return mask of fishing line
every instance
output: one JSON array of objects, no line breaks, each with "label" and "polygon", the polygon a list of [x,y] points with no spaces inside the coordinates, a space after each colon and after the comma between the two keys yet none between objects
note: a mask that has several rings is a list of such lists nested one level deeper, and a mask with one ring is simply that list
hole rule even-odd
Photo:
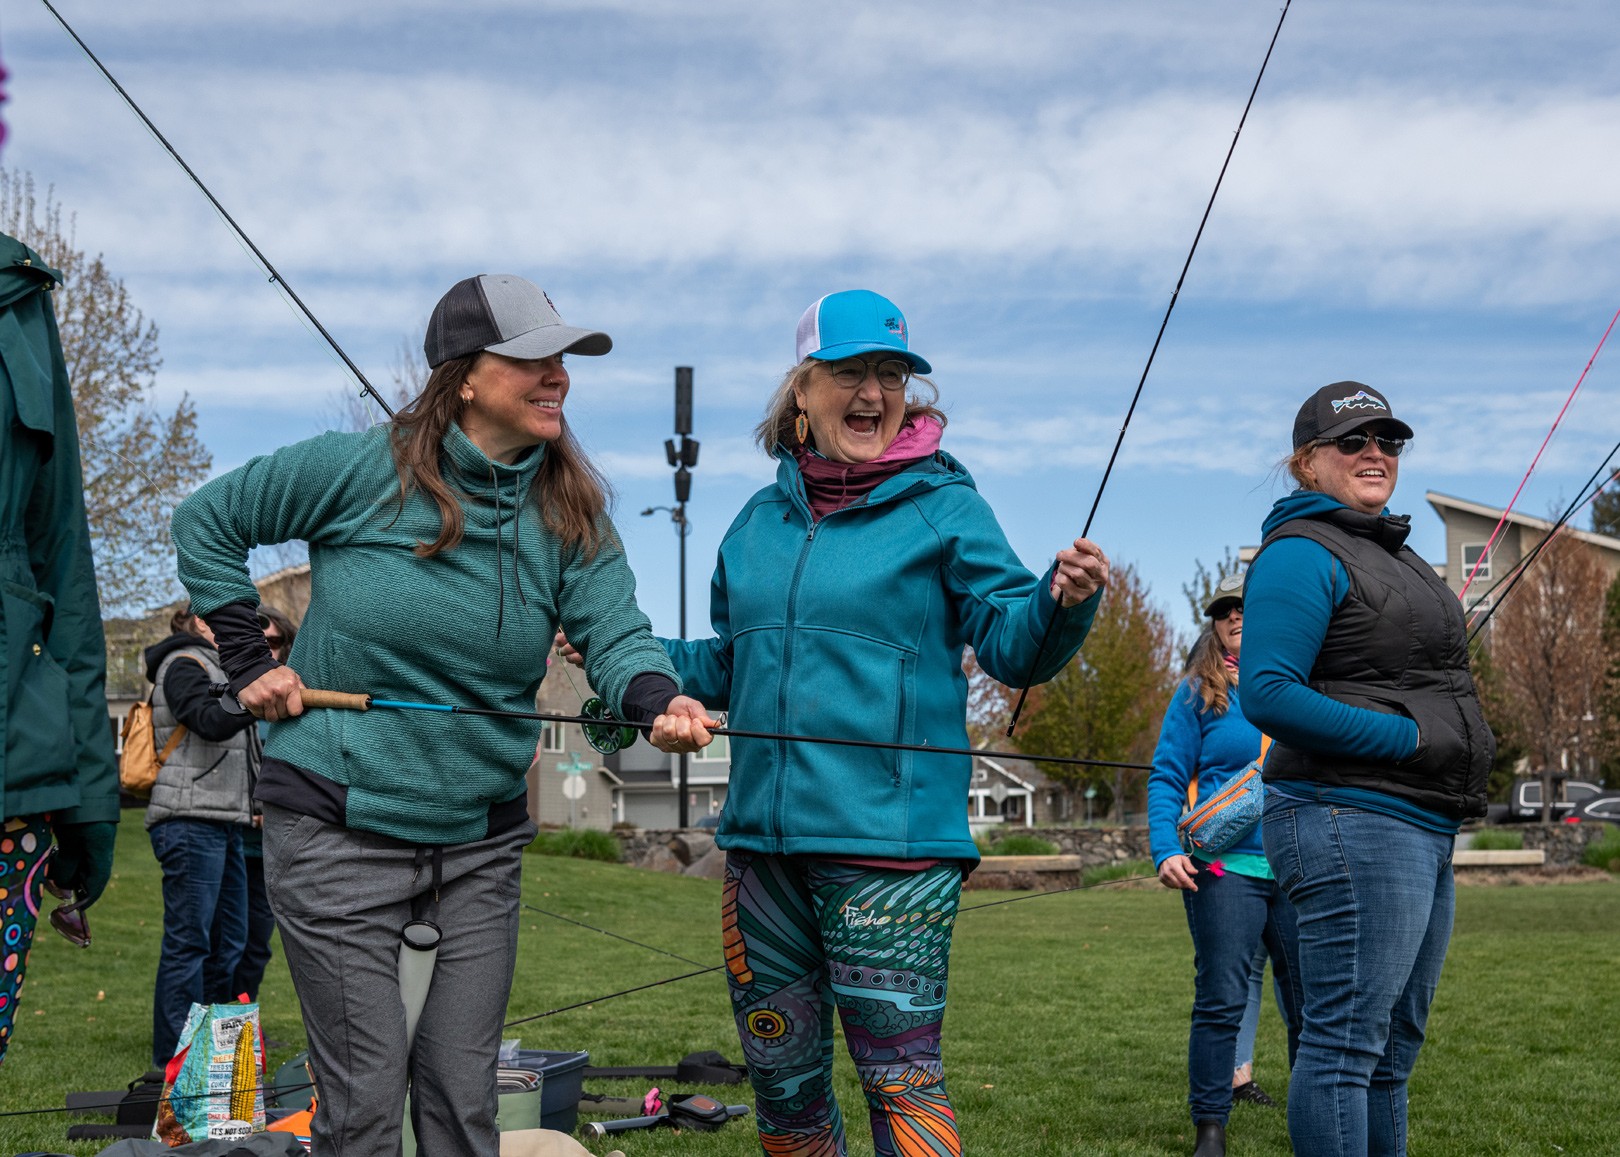
[{"label": "fishing line", "polygon": [[1608,468],[1610,463],[1620,451],[1620,442],[1617,442],[1602,462],[1577,492],[1576,496],[1539,542],[1526,555],[1509,579],[1499,585],[1500,596],[1494,587],[1490,593],[1491,603],[1476,624],[1472,624],[1466,643],[1472,645],[1497,609],[1503,604],[1544,548],[1565,526],[1576,510],[1594,500],[1611,479],[1597,480]]},{"label": "fishing line", "polygon": [[[502,1026],[508,1028],[596,1004],[627,995],[719,971],[726,967],[722,964],[687,973],[612,993],[590,1000],[582,1001],[545,1012],[508,1021]],[[1034,899],[1114,885],[1153,879],[1157,876],[1133,876],[1123,878],[1033,893],[971,906],[960,910],[959,914]]]},{"label": "fishing line", "polygon": [[553,912],[539,908],[524,901],[522,907],[536,913],[625,942],[632,945],[699,967],[706,967],[699,961],[630,938],[587,923]]},{"label": "fishing line", "polygon": [[[723,970],[725,965],[721,964],[666,978],[505,1022],[502,1028],[509,1028],[601,1003],[610,1000]],[[1142,875],[1033,893],[961,908],[959,914],[1035,899],[1115,885],[1156,879],[1156,876]],[[101,1110],[116,1110],[123,1099],[103,1104],[2,1111],[0,1117],[10,1117]],[[689,959],[523,903],[523,907],[645,948],[695,964]],[[257,1085],[253,1091],[297,1092],[314,1086],[310,1083],[291,1086]],[[174,1094],[164,1099],[175,1100],[201,1099],[228,1094],[215,1092],[200,1094]]]},{"label": "fishing line", "polygon": [[[591,714],[574,715],[380,699],[365,693],[335,692],[305,687],[299,690],[305,706],[366,711],[372,709],[419,710],[461,715],[576,724],[584,730],[593,747],[607,755],[620,748],[608,742],[613,732],[651,732],[654,724],[622,721]],[[1132,770],[1152,770],[1149,764],[1088,759],[1080,757],[882,741],[756,731],[720,727],[707,729],[711,735],[734,738],[807,743],[868,749],[889,750],[1102,767]],[[600,739],[607,746],[597,746]]]},{"label": "fishing line", "polygon": [[504,1022],[503,1029],[512,1027],[609,1000],[714,972],[723,970],[725,965],[721,964],[642,985],[612,993],[590,1000],[582,1001],[545,1012]]},{"label": "fishing line", "polygon": [[[125,1100],[122,1096],[118,1101],[81,1105],[4,1111],[0,1111],[0,1118],[65,1113],[87,1113],[118,1110]],[[190,1101],[229,1096],[230,1090],[194,1094],[174,1093],[151,1098],[154,1104],[164,1101]],[[312,1081],[294,1085],[259,1085],[241,1092],[274,1092],[278,1094],[296,1092],[315,1087]],[[143,1103],[148,1098],[139,1098]]]},{"label": "fishing line", "polygon": [[[1219,191],[1285,20],[1291,0],[1285,0],[1282,11],[1204,212],[1129,406],[1080,536],[1087,537],[1153,363]],[[1025,678],[1006,731],[1008,737],[1012,736],[1042,655],[1049,640],[1054,623],[1064,610],[1060,605],[1049,619]]]},{"label": "fishing line", "polygon": [[1604,332],[1564,403],[1510,501],[1492,532],[1482,552],[1467,576],[1458,596],[1460,600],[1465,597],[1480,568],[1489,560],[1492,548],[1506,527],[1509,516],[1544,452],[1560,425],[1617,322],[1620,322],[1620,310],[1617,310]]},{"label": "fishing line", "polygon": [[86,43],[48,0],[41,2],[139,119],[203,194],[242,244],[246,246],[268,274],[271,282],[280,288],[336,354],[361,385],[364,393],[369,394],[391,419],[395,412],[269,260],[218,200],[195,172]]}]

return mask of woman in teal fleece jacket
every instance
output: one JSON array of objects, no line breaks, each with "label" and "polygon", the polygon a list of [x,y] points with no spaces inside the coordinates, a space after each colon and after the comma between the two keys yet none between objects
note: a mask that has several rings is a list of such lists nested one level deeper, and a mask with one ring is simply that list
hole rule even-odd
[{"label": "woman in teal fleece jacket", "polygon": [[[909,350],[904,317],[893,303],[865,290],[822,297],[799,322],[798,363],[781,385],[758,432],[762,447],[779,459],[777,481],[750,499],[722,540],[712,593],[713,639],[665,643],[687,690],[747,729],[966,747],[964,645],[990,675],[1015,686],[1029,675],[1047,624],[1057,621],[1032,678],[1045,682],[1069,663],[1086,636],[1107,577],[1107,560],[1094,544],[1078,539],[1041,579],[1024,569],[964,467],[937,447],[944,419],[926,394],[929,363]],[[732,744],[730,788],[715,842],[728,851],[723,924],[734,1013],[754,1088],[761,1141],[768,1154],[843,1153],[842,1123],[831,1085],[832,1017],[836,1005],[867,1099],[878,1154],[959,1154],[960,1142],[943,1081],[940,1047],[949,941],[963,874],[979,858],[967,824],[969,757],[740,739]]]},{"label": "woman in teal fleece jacket", "polygon": [[[302,710],[305,685],[383,697],[532,711],[553,632],[560,626],[591,647],[591,683],[621,717],[653,721],[652,742],[668,751],[691,751],[708,740],[703,707],[678,693],[670,664],[635,602],[633,578],[605,509],[605,484],[574,441],[561,412],[571,382],[562,355],[607,353],[607,335],[565,326],[539,287],[517,277],[487,275],[458,282],[435,309],[424,348],[432,373],[421,395],[392,422],[358,434],[328,434],[253,460],[198,490],[176,513],[173,530],[182,580],[218,639],[221,662],[242,705],[272,723],[256,795],[263,805],[266,882],[302,1007],[321,1104],[313,1124],[316,1152],[397,1155],[408,1075],[417,1142],[423,1153],[495,1154],[496,1058],[515,957],[521,850],[534,834],[525,803],[534,725],[512,720],[420,712]],[[286,667],[272,658],[253,611],[258,599],[244,562],[251,546],[293,539],[309,542],[312,598]],[[423,918],[442,930],[430,997],[410,1035],[398,976],[401,928]]]}]

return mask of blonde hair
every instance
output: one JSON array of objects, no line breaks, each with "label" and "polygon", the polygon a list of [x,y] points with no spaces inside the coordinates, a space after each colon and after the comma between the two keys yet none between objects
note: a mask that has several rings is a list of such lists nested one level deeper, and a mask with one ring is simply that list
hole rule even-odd
[{"label": "blonde hair", "polygon": [[[755,441],[767,455],[773,455],[779,447],[789,449],[799,443],[793,427],[800,411],[794,393],[804,386],[815,369],[828,363],[814,358],[807,358],[785,374],[770,400],[764,417],[755,430]],[[946,415],[937,407],[938,389],[929,378],[913,375],[907,388],[905,422],[909,423],[919,416],[925,415],[934,418],[942,428],[947,424]],[[920,384],[923,390],[913,394],[913,389]],[[813,445],[813,433],[807,444]]]},{"label": "blonde hair", "polygon": [[1279,469],[1285,469],[1301,489],[1316,491],[1320,490],[1314,470],[1309,465],[1318,447],[1316,443],[1308,443],[1294,451],[1279,463]]},{"label": "blonde hair", "polygon": [[1202,712],[1223,715],[1229,707],[1229,689],[1236,683],[1225,662],[1225,654],[1211,623],[1204,627],[1189,654],[1185,673],[1192,688],[1202,701]]}]

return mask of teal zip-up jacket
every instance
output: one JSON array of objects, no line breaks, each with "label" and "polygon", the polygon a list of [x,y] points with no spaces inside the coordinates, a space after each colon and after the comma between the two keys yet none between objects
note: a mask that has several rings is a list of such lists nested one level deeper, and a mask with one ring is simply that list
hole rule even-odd
[{"label": "teal zip-up jacket", "polygon": [[[288,661],[306,685],[391,699],[531,711],[558,626],[586,652],[589,682],[616,713],[631,678],[646,671],[674,675],[634,597],[634,579],[613,528],[593,561],[563,547],[528,498],[544,449],[543,445],[512,466],[490,460],[454,425],[444,440],[444,477],[464,491],[465,536],[457,546],[427,559],[414,554],[416,543],[435,539],[441,520],[433,501],[414,491],[401,508],[387,425],[358,434],[326,434],[256,459],[204,486],[178,507],[173,524],[180,576],[201,615],[235,602],[259,602],[244,561],[251,546],[299,539],[310,543],[311,602]],[[265,754],[347,787],[346,826],[418,843],[460,843],[484,838],[489,807],[522,796],[538,732],[537,723],[420,711],[315,709],[271,727]]]},{"label": "teal zip-up jacket", "polygon": [[[966,469],[942,451],[883,482],[860,504],[838,510],[813,524],[797,462],[783,453],[776,482],[751,498],[723,538],[711,593],[714,638],[690,642],[663,640],[686,690],[739,729],[967,747],[963,647],[970,644],[986,673],[1013,686],[1024,680],[1056,605],[1049,592],[1051,574],[1039,579],[1021,564]],[[978,861],[968,824],[970,757],[734,738],[728,796],[715,840],[721,847],[770,853]],[[1100,593],[1060,615],[1034,676],[1041,683],[1055,676],[1079,651],[1100,602]]]}]

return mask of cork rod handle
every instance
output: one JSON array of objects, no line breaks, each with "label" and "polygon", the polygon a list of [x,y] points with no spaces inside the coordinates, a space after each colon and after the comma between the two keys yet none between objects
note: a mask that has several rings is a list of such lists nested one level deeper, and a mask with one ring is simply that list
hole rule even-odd
[{"label": "cork rod handle", "polygon": [[302,702],[305,708],[327,708],[366,711],[370,708],[371,698],[369,694],[358,694],[316,689],[305,687],[300,692]]}]

